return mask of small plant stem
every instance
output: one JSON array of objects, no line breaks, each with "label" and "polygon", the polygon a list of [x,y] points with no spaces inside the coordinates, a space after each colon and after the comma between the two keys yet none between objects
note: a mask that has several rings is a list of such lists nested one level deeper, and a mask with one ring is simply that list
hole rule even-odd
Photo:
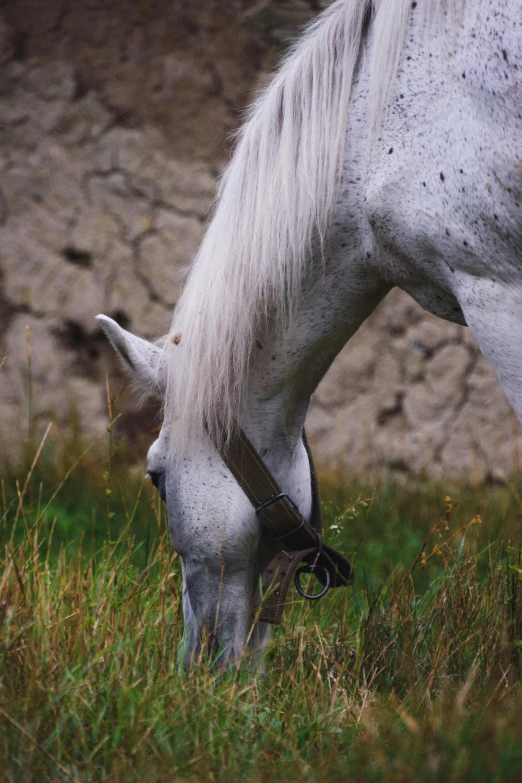
[{"label": "small plant stem", "polygon": [[28,414],[29,418],[28,425],[28,434],[29,454],[32,455],[33,441],[33,396],[32,373],[31,333],[30,326],[26,325],[25,329],[26,333],[27,356],[28,366],[28,381],[29,385],[28,394],[28,401],[29,405]]},{"label": "small plant stem", "polygon": [[107,537],[109,541],[111,537],[110,528],[111,515],[112,475],[112,468],[113,464],[112,460],[113,452],[113,419],[112,396],[110,388],[108,372],[106,375],[106,390],[109,419],[109,425],[107,429],[108,435],[108,468],[105,474],[106,488],[106,508],[107,530]]},{"label": "small plant stem", "polygon": [[455,506],[453,505],[447,505],[446,511],[441,519],[436,524],[428,534],[423,543],[415,559],[405,575],[401,583],[395,592],[395,596],[397,597],[401,591],[417,565],[429,541],[432,537],[443,524],[447,522]]},{"label": "small plant stem", "polygon": [[3,508],[3,513],[4,533],[5,533],[7,522],[8,513],[7,498],[5,488],[5,483],[4,479],[1,479],[2,500]]},{"label": "small plant stem", "polygon": [[50,422],[46,429],[36,453],[34,457],[25,481],[23,488],[19,494],[19,503],[15,518],[15,524],[22,510],[23,504],[23,500],[28,488],[30,480],[35,468],[48,435],[52,425]]},{"label": "small plant stem", "polygon": [[16,562],[15,556],[13,551],[10,551],[9,554],[11,558],[14,568],[16,577],[20,590],[23,600],[24,604],[27,604],[27,599],[25,590],[20,572],[18,566]]}]

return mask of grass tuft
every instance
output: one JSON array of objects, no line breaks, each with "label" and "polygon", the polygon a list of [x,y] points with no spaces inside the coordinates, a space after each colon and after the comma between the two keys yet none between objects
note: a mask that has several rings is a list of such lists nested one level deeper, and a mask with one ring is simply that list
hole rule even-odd
[{"label": "grass tuft", "polygon": [[521,511],[518,487],[452,487],[452,501],[441,487],[426,483],[408,489],[389,481],[372,488],[326,478],[327,538],[346,553],[353,549],[357,577],[354,589],[333,591],[315,606],[292,595],[282,626],[274,631],[262,678],[231,672],[216,679],[203,665],[184,675],[178,668],[177,653],[182,633],[180,565],[166,534],[165,517],[152,486],[116,460],[108,467],[88,453],[70,470],[78,455],[71,457],[67,468],[47,456],[44,445],[21,474],[7,470],[3,478],[0,545],[0,781],[107,781],[268,781],[412,781],[517,781],[522,779],[522,566],[515,534]]}]

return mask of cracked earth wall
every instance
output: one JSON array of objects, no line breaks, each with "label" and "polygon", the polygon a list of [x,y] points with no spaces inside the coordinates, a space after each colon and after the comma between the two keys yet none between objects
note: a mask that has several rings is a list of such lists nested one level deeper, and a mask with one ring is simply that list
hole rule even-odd
[{"label": "cracked earth wall", "polygon": [[[76,416],[88,437],[103,430],[107,422],[105,372],[116,392],[125,382],[92,316],[102,311],[150,339],[166,330],[183,281],[183,267],[193,258],[201,238],[218,175],[229,155],[228,137],[250,95],[275,60],[281,39],[314,13],[321,3],[292,0],[277,3],[231,2],[227,7],[205,0],[188,4],[134,3],[118,0],[104,7],[92,0],[72,2],[20,0],[15,4],[0,0],[0,364],[0,449],[3,456],[14,453],[27,433],[30,396],[34,426],[40,431],[51,416],[60,434]],[[504,480],[517,469],[520,442],[516,420],[499,385],[466,329],[432,318],[402,292],[392,292],[337,359],[315,396],[308,421],[309,435],[324,466],[343,465],[352,472],[371,477],[390,471],[406,476],[421,472],[438,477]],[[119,427],[134,455],[141,456],[157,424],[153,406],[139,408],[128,390],[121,398]]]}]

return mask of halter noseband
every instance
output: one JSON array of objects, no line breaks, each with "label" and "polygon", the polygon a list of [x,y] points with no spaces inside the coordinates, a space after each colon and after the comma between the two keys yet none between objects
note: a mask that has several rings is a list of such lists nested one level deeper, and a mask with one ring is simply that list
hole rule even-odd
[{"label": "halter noseband", "polygon": [[[298,593],[310,600],[316,600],[324,595],[330,588],[347,586],[353,583],[354,573],[349,561],[333,548],[323,543],[321,533],[323,520],[316,472],[309,446],[303,431],[303,440],[310,464],[312,491],[312,513],[311,524],[304,519],[296,506],[286,494],[282,492],[275,479],[245,434],[240,430],[233,435],[225,448],[219,450],[224,461],[255,508],[268,534],[282,543],[285,548],[271,560],[265,568],[256,591],[253,608],[253,615],[257,620],[273,624],[280,623],[289,586],[293,576]],[[317,594],[307,594],[299,582],[302,573],[313,573],[324,586]]]}]

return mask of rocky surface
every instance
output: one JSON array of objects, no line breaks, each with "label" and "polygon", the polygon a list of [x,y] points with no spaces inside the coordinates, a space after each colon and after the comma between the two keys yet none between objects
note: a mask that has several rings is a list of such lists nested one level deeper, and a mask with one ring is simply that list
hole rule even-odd
[{"label": "rocky surface", "polygon": [[[281,41],[320,7],[319,3],[289,0],[279,3],[232,2],[230,6],[199,0],[187,11],[187,4],[134,3],[118,0],[102,8],[99,3],[20,0],[13,4],[0,0],[0,363],[0,448],[3,455],[12,453],[28,431],[29,409],[37,430],[52,416],[59,434],[77,418],[88,435],[100,432],[107,423],[106,372],[116,393],[125,383],[92,316],[104,311],[142,335],[152,338],[165,331],[182,284],[184,266],[193,258],[202,235],[217,176],[228,156],[226,139],[248,97],[274,61]],[[517,468],[518,430],[505,396],[467,330],[432,318],[401,292],[392,292],[341,354],[314,397],[308,428],[322,462],[372,476],[387,470],[409,475],[423,471],[439,477],[460,475],[502,481]],[[121,398],[119,425],[138,456],[157,425],[154,408],[139,409],[127,392]]]},{"label": "rocky surface", "polygon": [[183,267],[194,257],[204,229],[204,219],[214,192],[215,177],[206,163],[187,163],[169,157],[150,131],[117,127],[114,116],[91,92],[77,99],[73,66],[60,62],[44,63],[11,63],[4,67],[0,104],[0,203],[4,206],[0,231],[0,267],[2,275],[2,314],[0,336],[6,361],[2,370],[2,406],[15,440],[18,436],[18,412],[26,418],[28,374],[25,324],[29,324],[32,360],[33,414],[38,420],[53,410],[63,423],[73,404],[90,429],[101,429],[106,417],[100,384],[109,365],[93,315],[102,311],[151,338],[166,330],[180,287]]},{"label": "rocky surface", "polygon": [[349,471],[368,476],[382,475],[383,469],[406,476],[422,473],[441,479],[465,477],[479,481],[503,482],[518,469],[518,453],[521,446],[517,420],[491,368],[479,351],[468,329],[440,320],[421,309],[410,297],[397,289],[390,293],[337,358],[315,395],[307,426],[309,435],[323,465],[336,466],[342,463]]}]

